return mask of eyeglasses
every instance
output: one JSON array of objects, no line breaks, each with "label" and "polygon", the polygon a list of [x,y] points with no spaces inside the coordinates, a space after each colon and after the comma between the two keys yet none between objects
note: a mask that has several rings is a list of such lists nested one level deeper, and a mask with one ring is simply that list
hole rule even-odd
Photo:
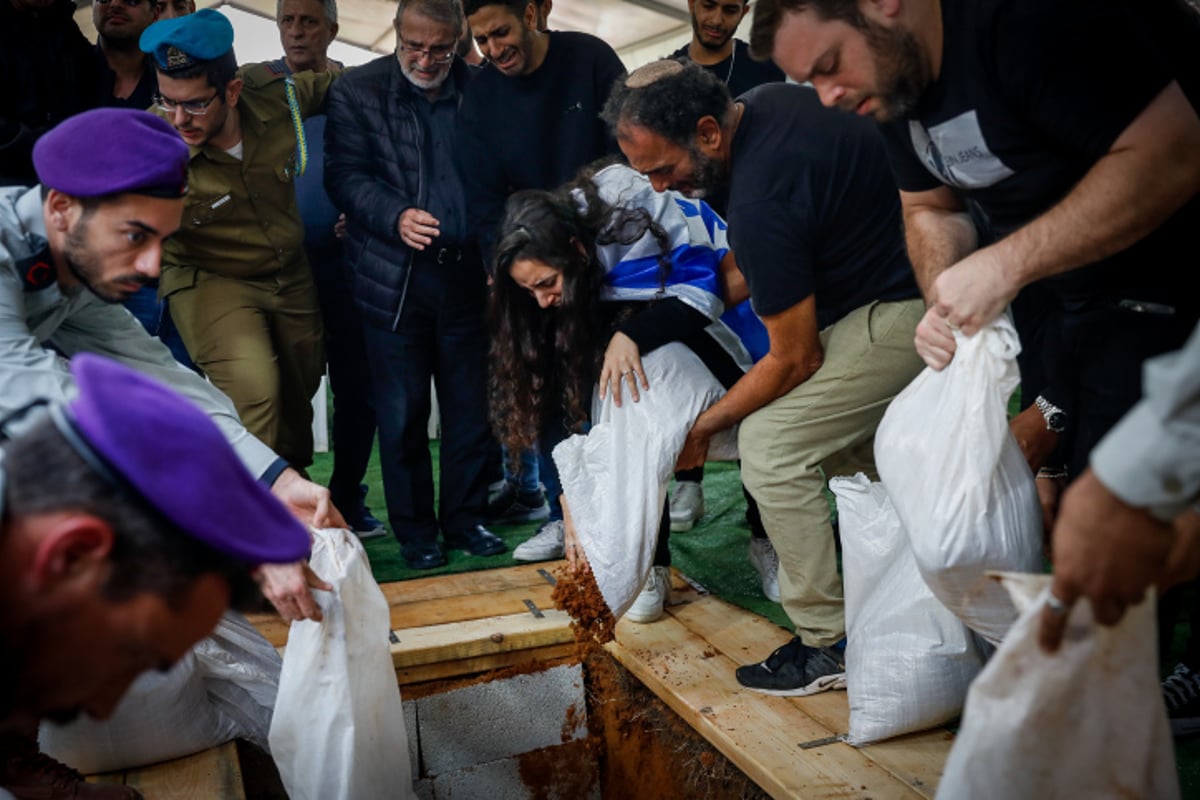
[{"label": "eyeglasses", "polygon": [[203,101],[196,100],[188,101],[178,101],[164,97],[160,94],[154,95],[154,102],[156,107],[165,113],[172,114],[179,108],[183,109],[188,116],[201,116],[207,114],[208,108],[219,95],[215,92],[214,95]]},{"label": "eyeglasses", "polygon": [[425,58],[436,64],[443,64],[451,62],[456,55],[454,45],[441,45],[423,48],[407,43],[400,39],[398,43],[398,49],[411,55],[418,59]]},{"label": "eyeglasses", "polygon": [[94,0],[95,3],[101,5],[108,5],[112,2],[118,2],[128,8],[136,8],[142,5],[142,4],[148,0]]}]

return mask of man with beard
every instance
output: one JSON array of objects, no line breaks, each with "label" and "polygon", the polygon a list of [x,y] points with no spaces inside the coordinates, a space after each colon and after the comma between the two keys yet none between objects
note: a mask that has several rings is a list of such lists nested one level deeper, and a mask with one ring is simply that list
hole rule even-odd
[{"label": "man with beard", "polygon": [[16,419],[6,417],[0,454],[0,655],[0,746],[8,756],[0,765],[0,783],[17,798],[140,798],[130,786],[84,783],[78,774],[38,753],[29,734],[43,717],[64,723],[83,711],[97,719],[107,718],[138,673],[169,668],[211,630],[226,607],[248,608],[258,594],[249,573],[257,564],[304,559],[310,548],[305,528],[247,470],[215,424],[201,410],[158,382],[116,362],[82,353],[70,365],[79,394],[69,405],[52,402],[49,413],[16,432]]},{"label": "man with beard", "polygon": [[[954,327],[969,336],[1010,307],[1022,342],[1022,396],[1028,407],[1013,422],[1014,432],[1033,468],[1046,464],[1037,482],[1048,532],[1064,485],[1086,471],[1094,445],[1142,396],[1142,364],[1147,358],[1181,347],[1200,314],[1200,293],[1194,269],[1187,264],[1200,220],[1200,119],[1185,95],[1200,74],[1194,43],[1182,48],[1168,30],[1196,33],[1196,21],[1174,3],[1161,0],[1135,12],[1129,2],[1075,0],[886,0],[767,0],[756,5],[750,46],[758,56],[771,55],[791,78],[812,81],[825,103],[881,120],[901,194],[909,252],[929,307],[915,341],[927,364],[942,369],[955,354]],[[981,235],[965,213],[967,200],[982,208],[995,240]],[[1185,677],[1189,697],[1200,695],[1199,658]],[[1114,545],[1114,563],[1134,558],[1133,551]],[[1185,716],[1200,720],[1200,708],[1190,703]],[[1184,710],[1171,705],[1173,720]]]},{"label": "man with beard", "polygon": [[688,0],[693,36],[691,42],[671,54],[675,58],[685,58],[707,69],[728,86],[731,94],[734,98],[763,83],[785,81],[785,76],[780,69],[768,61],[759,61],[752,58],[747,43],[733,37],[739,25],[750,9],[750,0]]},{"label": "man with beard", "polygon": [[748,284],[752,306],[767,328],[770,350],[718,402],[698,417],[676,466],[681,470],[702,465],[713,435],[740,423],[739,445],[744,483],[758,504],[765,529],[779,556],[779,587],[784,609],[795,626],[797,636],[762,662],[737,669],[740,684],[770,694],[801,695],[845,685],[840,648],[845,633],[841,585],[825,490],[825,476],[873,471],[873,435],[888,403],[919,371],[921,363],[910,341],[923,309],[900,234],[900,209],[880,134],[870,123],[824,110],[812,89],[784,84],[762,85],[734,101],[721,81],[698,66],[667,60],[641,67],[616,86],[603,112],[631,166],[646,175],[657,190],[674,189],[694,197],[707,196],[726,210],[730,242]]},{"label": "man with beard", "polygon": [[[505,553],[507,545],[483,526],[488,480],[486,468],[492,443],[486,415],[486,275],[467,225],[467,199],[455,165],[455,124],[472,69],[455,58],[456,43],[464,21],[458,0],[401,0],[395,17],[396,51],[348,73],[331,91],[326,134],[326,187],[336,206],[347,215],[346,261],[354,276],[353,295],[361,313],[380,437],[380,455],[389,520],[409,568],[428,569],[447,563],[438,541],[439,529],[445,545],[480,557]],[[436,382],[442,429],[440,460],[440,508],[436,514],[427,430],[431,378]]]},{"label": "man with beard", "polygon": [[303,118],[320,112],[333,73],[304,72],[289,76],[265,63],[237,70],[231,23],[217,11],[205,9],[191,15],[154,23],[142,35],[140,47],[155,58],[158,74],[157,114],[168,120],[190,148],[189,191],[180,232],[164,244],[160,297],[169,302],[173,319],[195,364],[233,401],[247,429],[299,469],[312,464],[312,399],[324,370],[323,333],[312,273],[303,250],[304,229],[297,207],[294,178],[307,168],[308,150],[299,131]]},{"label": "man with beard", "polygon": [[[159,341],[150,337],[118,304],[158,274],[162,242],[178,229],[186,190],[187,149],[170,126],[145,112],[121,109],[98,109],[73,117],[43,136],[32,153],[42,186],[0,191],[0,335],[4,354],[0,359],[0,413],[10,413],[37,397],[63,401],[75,390],[63,358],[82,352],[98,353],[125,363],[172,386],[212,418],[245,464],[303,522],[320,527],[343,524],[326,490],[307,481],[243,428],[229,400],[204,379],[178,364]],[[262,568],[263,591],[286,619],[319,618],[320,614],[307,586],[326,587],[300,563]],[[7,780],[39,774],[49,782],[62,778],[61,790],[77,786],[73,773],[41,772],[37,758],[24,759],[25,749],[0,747]],[[170,441],[162,440],[163,458],[169,461]]]}]

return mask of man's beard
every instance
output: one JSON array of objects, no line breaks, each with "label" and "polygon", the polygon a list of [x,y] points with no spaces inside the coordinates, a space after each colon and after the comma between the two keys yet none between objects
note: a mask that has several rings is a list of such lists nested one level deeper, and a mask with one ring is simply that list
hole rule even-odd
[{"label": "man's beard", "polygon": [[[103,301],[110,303],[120,303],[128,298],[129,293],[113,290],[107,290],[100,284],[103,271],[100,258],[93,252],[87,237],[89,213],[85,212],[68,233],[63,246],[63,258],[69,270],[86,288]],[[135,274],[120,277],[120,281],[137,282],[144,286],[149,282],[143,275]]]},{"label": "man's beard", "polygon": [[702,29],[698,20],[693,15],[692,20],[692,26],[694,35],[694,39],[700,46],[706,50],[714,52],[720,51],[733,36],[733,31],[726,35],[717,43],[712,43],[706,40]]},{"label": "man's beard", "polygon": [[929,66],[914,35],[909,30],[889,28],[867,21],[865,31],[867,41],[874,58],[877,73],[884,82],[878,87],[877,96],[881,106],[877,118],[883,120],[893,120],[904,116],[914,108],[932,81]]},{"label": "man's beard", "polygon": [[430,91],[438,88],[445,82],[449,75],[449,69],[442,69],[437,78],[432,80],[419,77],[414,69],[401,60],[400,65],[402,73],[408,81],[418,88],[424,91]]},{"label": "man's beard", "polygon": [[691,188],[684,193],[692,199],[701,199],[714,197],[723,193],[727,180],[727,170],[724,163],[720,159],[707,156],[694,146],[689,149],[689,157],[693,164],[693,170],[689,178]]}]

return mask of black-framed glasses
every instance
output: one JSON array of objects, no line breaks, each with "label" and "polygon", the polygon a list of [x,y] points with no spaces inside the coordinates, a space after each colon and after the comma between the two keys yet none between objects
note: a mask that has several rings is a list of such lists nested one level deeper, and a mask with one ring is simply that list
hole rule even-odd
[{"label": "black-framed glasses", "polygon": [[440,45],[424,48],[406,42],[402,39],[398,39],[398,49],[419,59],[423,57],[436,64],[443,64],[451,62],[456,54],[454,45]]},{"label": "black-framed glasses", "polygon": [[145,2],[150,0],[94,0],[95,3],[99,5],[108,5],[112,2],[117,2],[129,8],[136,8],[140,6]]},{"label": "black-framed glasses", "polygon": [[175,113],[176,109],[181,108],[190,116],[201,116],[207,114],[208,108],[220,93],[215,93],[206,100],[177,101],[158,94],[154,96],[155,106],[160,110],[169,114]]}]

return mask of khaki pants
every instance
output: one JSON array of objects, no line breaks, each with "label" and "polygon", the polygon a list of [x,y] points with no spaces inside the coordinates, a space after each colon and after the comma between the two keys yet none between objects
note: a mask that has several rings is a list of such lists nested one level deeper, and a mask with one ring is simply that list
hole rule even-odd
[{"label": "khaki pants", "polygon": [[311,274],[305,270],[287,270],[294,277],[287,279],[240,280],[222,277],[206,271],[197,271],[195,285],[169,294],[171,314],[193,360],[215,386],[231,398],[246,429],[299,470],[312,464],[312,399],[324,370],[323,331]]},{"label": "khaki pants", "polygon": [[780,560],[779,582],[782,604],[804,644],[813,647],[831,646],[845,636],[842,587],[838,573],[828,505],[824,492],[826,478],[863,471],[874,478],[873,435],[890,400],[919,373],[923,365],[913,346],[914,331],[925,310],[922,300],[873,303],[860,308],[820,333],[825,362],[813,376],[780,398],[748,416],[741,425],[739,439],[743,481],[760,508],[763,524]]}]

